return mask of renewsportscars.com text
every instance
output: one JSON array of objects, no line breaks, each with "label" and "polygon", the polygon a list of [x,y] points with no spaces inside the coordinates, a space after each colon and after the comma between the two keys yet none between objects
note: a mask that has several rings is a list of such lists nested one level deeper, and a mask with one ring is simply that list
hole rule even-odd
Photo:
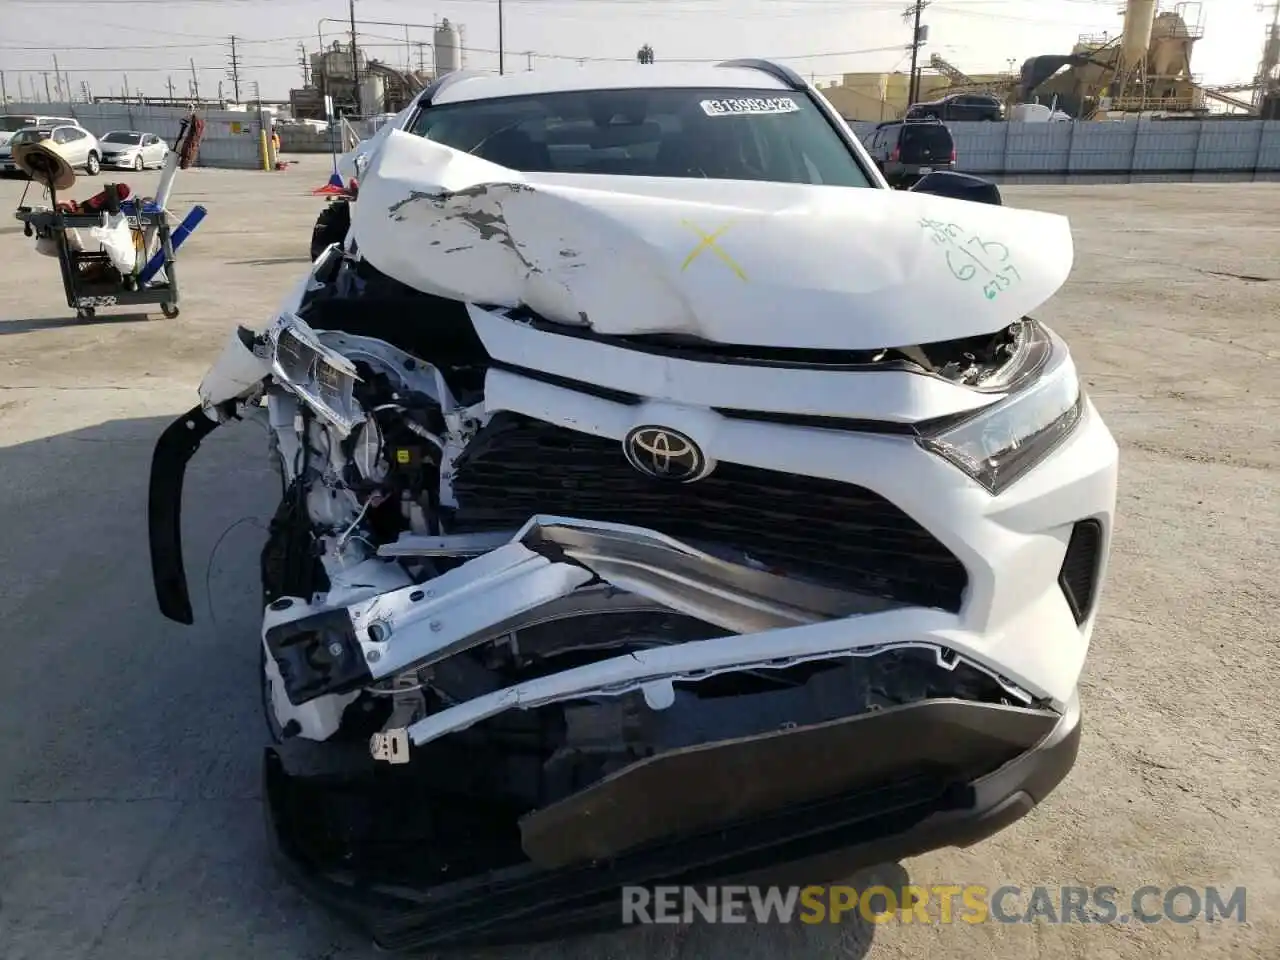
[{"label": "renewsportscars.com text", "polygon": [[797,922],[812,924],[849,922],[859,918],[872,923],[976,924],[987,923],[1114,924],[1143,923],[1246,922],[1246,889],[1242,887],[1142,886],[1127,894],[1114,886],[989,886],[951,885],[858,888],[851,886],[764,887],[752,886],[688,887],[624,887],[621,895],[624,924],[737,923],[786,924]]}]

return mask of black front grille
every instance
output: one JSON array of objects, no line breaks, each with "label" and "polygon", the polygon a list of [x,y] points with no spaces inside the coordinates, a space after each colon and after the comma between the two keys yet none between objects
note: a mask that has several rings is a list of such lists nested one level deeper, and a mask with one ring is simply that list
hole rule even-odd
[{"label": "black front grille", "polygon": [[1102,525],[1096,519],[1076,522],[1072,532],[1059,576],[1059,583],[1077,624],[1082,624],[1093,611],[1103,539]]},{"label": "black front grille", "polygon": [[740,551],[765,564],[828,584],[909,603],[958,611],[968,575],[959,560],[910,517],[880,495],[854,485],[721,462],[708,478],[687,485],[653,479],[630,467],[617,440],[599,438],[505,413],[494,417],[457,462],[452,486],[459,505],[454,528],[472,530],[519,526],[537,513],[638,525],[679,539]]}]

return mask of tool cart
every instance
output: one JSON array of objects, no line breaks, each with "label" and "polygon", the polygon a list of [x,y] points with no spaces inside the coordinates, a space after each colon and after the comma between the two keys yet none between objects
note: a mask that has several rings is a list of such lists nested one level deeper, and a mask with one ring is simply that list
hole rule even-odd
[{"label": "tool cart", "polygon": [[[157,304],[166,318],[178,317],[180,294],[170,226],[166,212],[153,203],[133,204],[126,201],[115,208],[96,213],[67,212],[54,207],[50,209],[19,208],[15,216],[25,223],[27,235],[51,241],[56,247],[67,303],[80,318],[92,318],[99,307],[131,306]],[[140,282],[146,274],[123,274],[114,266],[107,252],[77,249],[68,231],[88,231],[106,225],[108,216],[124,214],[131,232],[141,247],[140,237],[154,229],[163,281],[148,283]]]},{"label": "tool cart", "polygon": [[37,249],[58,259],[67,303],[81,319],[95,316],[98,307],[157,305],[166,318],[178,317],[180,294],[174,253],[207,212],[197,205],[176,228],[166,207],[177,171],[193,165],[206,124],[194,111],[185,120],[165,165],[155,199],[135,198],[127,186],[111,184],[85,203],[58,202],[58,193],[74,187],[77,177],[65,159],[37,132],[14,147],[14,158],[29,176],[49,192],[49,206],[19,206],[14,216],[22,222],[27,236],[36,238]]}]

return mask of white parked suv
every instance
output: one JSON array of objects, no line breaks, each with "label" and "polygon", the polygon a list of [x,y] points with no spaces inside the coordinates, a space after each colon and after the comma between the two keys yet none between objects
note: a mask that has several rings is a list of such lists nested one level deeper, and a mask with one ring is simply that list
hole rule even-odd
[{"label": "white parked suv", "polygon": [[199,400],[158,438],[151,469],[149,524],[156,597],[166,617],[192,623],[181,545],[183,471],[202,439],[220,425],[251,418],[268,430],[279,503],[260,554],[264,804],[280,863],[319,900],[367,926],[384,948],[424,951],[500,937],[543,938],[619,917],[619,885],[756,882],[766,874],[832,882],[863,867],[984,839],[1024,816],[1069,774],[1082,735],[1079,684],[1106,574],[1117,487],[1117,446],[1086,392],[1066,343],[1033,315],[1065,284],[1074,262],[1070,223],[1060,215],[1003,206],[994,184],[936,171],[909,191],[893,191],[831,103],[792,70],[760,60],[725,63],[444,76],[362,147],[346,242],[327,246],[261,329],[237,328],[200,386]]},{"label": "white parked suv", "polygon": [[[24,142],[37,141],[47,141],[61,153],[73,168],[84,171],[91,176],[98,174],[101,168],[102,148],[96,136],[81,126],[76,120],[68,118],[20,116],[0,118],[15,129],[6,132],[0,146],[0,171],[14,174],[18,169],[12,158],[12,149]],[[26,125],[17,126],[18,122]]]}]

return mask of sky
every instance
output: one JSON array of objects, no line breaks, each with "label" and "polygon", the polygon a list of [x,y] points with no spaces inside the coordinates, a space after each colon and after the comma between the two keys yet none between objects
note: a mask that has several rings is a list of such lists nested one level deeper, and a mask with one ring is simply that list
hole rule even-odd
[{"label": "sky", "polygon": [[[349,0],[0,0],[0,69],[9,98],[56,89],[53,60],[78,93],[86,83],[96,96],[129,92],[163,97],[171,80],[177,95],[186,96],[193,66],[203,96],[215,93],[220,82],[229,97],[230,35],[236,35],[242,96],[281,99],[302,82],[301,52],[348,35]],[[908,67],[910,30],[902,15],[908,0],[501,0],[506,70],[510,71],[585,60],[632,60],[642,43],[653,46],[657,59],[709,60],[750,56],[779,59],[822,83],[847,72],[902,70]],[[934,0],[922,15],[930,35],[923,54],[937,53],[969,73],[1005,71],[1032,55],[1068,52],[1081,33],[1121,32],[1122,6],[1118,0]],[[371,56],[396,65],[407,62],[406,24],[410,43],[430,44],[432,24],[444,18],[463,27],[467,69],[497,70],[499,0],[355,0],[358,40]],[[1209,83],[1229,83],[1253,78],[1272,11],[1259,9],[1265,0],[1206,0],[1180,5],[1188,22],[1202,24],[1205,31],[1193,54],[1193,71]]]}]

